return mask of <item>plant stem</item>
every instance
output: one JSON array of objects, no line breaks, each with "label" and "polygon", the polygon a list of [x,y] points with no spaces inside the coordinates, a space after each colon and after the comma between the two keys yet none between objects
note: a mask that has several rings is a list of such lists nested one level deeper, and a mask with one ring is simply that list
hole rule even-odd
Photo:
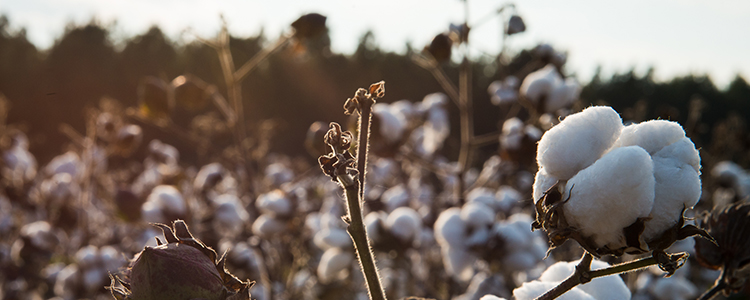
[{"label": "plant stem", "polygon": [[368,99],[367,101],[360,101],[360,110],[358,139],[357,150],[357,169],[359,173],[359,198],[364,200],[365,178],[367,161],[369,146],[369,135],[371,119],[371,111],[374,101]]},{"label": "plant stem", "polygon": [[[348,222],[347,231],[353,241],[360,265],[368,287],[368,293],[371,300],[386,300],[384,291],[380,282],[380,278],[378,272],[371,249],[364,224],[362,214],[358,188],[359,184],[356,179],[347,174],[343,175],[338,175],[338,181],[344,186],[346,199],[348,206]],[[341,178],[343,177],[351,177],[349,178]]]},{"label": "plant stem", "polygon": [[652,256],[612,266],[602,269],[594,270],[590,270],[590,265],[593,257],[586,251],[581,261],[576,267],[576,270],[572,275],[555,287],[536,299],[537,300],[548,300],[555,299],[576,286],[588,282],[594,278],[619,274],[644,268],[658,263],[656,258]]}]

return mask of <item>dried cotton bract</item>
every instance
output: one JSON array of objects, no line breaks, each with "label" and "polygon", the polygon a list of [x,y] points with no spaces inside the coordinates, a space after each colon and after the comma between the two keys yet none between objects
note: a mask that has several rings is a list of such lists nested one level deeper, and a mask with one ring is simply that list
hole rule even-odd
[{"label": "dried cotton bract", "polygon": [[534,185],[534,196],[538,215],[534,228],[544,228],[548,233],[553,247],[572,237],[594,255],[638,253],[664,249],[676,240],[699,232],[692,226],[682,227],[684,210],[692,207],[698,202],[701,192],[699,152],[678,123],[662,120],[655,120],[624,126],[617,112],[610,107],[594,106],[568,117],[545,133],[539,143],[537,157],[539,168]]}]

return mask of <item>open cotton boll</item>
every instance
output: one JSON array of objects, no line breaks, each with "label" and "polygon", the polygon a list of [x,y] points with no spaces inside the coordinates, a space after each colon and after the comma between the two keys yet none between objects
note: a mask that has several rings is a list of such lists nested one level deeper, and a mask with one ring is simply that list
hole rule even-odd
[{"label": "open cotton boll", "polygon": [[654,192],[655,180],[653,174],[653,164],[651,158],[644,149],[636,146],[629,146],[612,150],[587,168],[581,171],[567,182],[562,199],[570,199],[563,207],[565,217],[570,225],[580,230],[583,236],[593,237],[596,247],[609,246],[609,250],[626,246],[622,229],[629,226],[639,218],[648,216],[654,203]]},{"label": "open cotton boll", "polygon": [[[542,295],[559,284],[559,282],[532,281],[524,283],[519,287],[513,290],[513,296],[515,300],[532,300]],[[574,288],[557,297],[558,300],[597,300],[597,299],[586,293],[576,286]]]},{"label": "open cotton boll", "polygon": [[373,115],[379,120],[380,126],[380,132],[382,135],[389,143],[394,144],[401,140],[404,131],[406,127],[406,119],[393,111],[391,105],[384,103],[377,103],[373,105],[372,110]]},{"label": "open cotton boll", "polygon": [[367,234],[373,241],[379,240],[383,233],[382,231],[384,226],[385,220],[388,216],[387,214],[381,211],[374,211],[367,214],[364,219],[364,222]]},{"label": "open cotton boll", "polygon": [[497,200],[495,207],[495,209],[500,210],[507,212],[523,199],[523,196],[515,189],[509,186],[505,185],[500,187],[495,195],[495,197]]},{"label": "open cotton boll", "polygon": [[495,213],[492,208],[480,202],[468,202],[462,207],[460,216],[466,223],[472,226],[477,227],[486,226],[493,223],[495,217]]},{"label": "open cotton boll", "polygon": [[457,247],[463,247],[463,243],[465,238],[466,228],[466,223],[461,217],[461,208],[453,207],[440,213],[434,225],[435,237],[436,241],[441,245],[441,248],[445,249],[450,246]]},{"label": "open cotton boll", "polygon": [[578,99],[581,90],[580,85],[574,78],[568,78],[563,81],[558,82],[551,90],[545,106],[545,111],[551,113],[568,106]]},{"label": "open cotton boll", "polygon": [[267,213],[275,215],[279,215],[284,216],[290,214],[292,209],[291,203],[281,190],[274,190],[274,191],[260,195],[256,201],[256,205],[263,213]]},{"label": "open cotton boll", "polygon": [[426,112],[426,120],[423,126],[424,130],[424,137],[422,145],[426,153],[429,155],[433,154],[442,147],[443,143],[450,133],[450,125],[449,116],[445,106],[448,101],[447,95],[440,93],[434,93],[426,96],[422,101],[421,105]]},{"label": "open cotton boll", "polygon": [[399,184],[392,187],[387,190],[382,194],[381,199],[385,204],[389,212],[408,204],[410,198],[409,193],[405,186],[403,184]]},{"label": "open cotton boll", "polygon": [[341,229],[323,229],[323,230],[315,234],[313,241],[318,248],[325,250],[332,248],[343,248],[352,246],[352,241],[350,237],[346,231]]},{"label": "open cotton boll", "polygon": [[486,295],[479,299],[482,300],[505,300],[507,299],[499,297],[492,295]]},{"label": "open cotton boll", "polygon": [[218,196],[214,201],[216,205],[215,217],[214,222],[220,227],[228,230],[233,233],[237,233],[242,230],[245,223],[247,223],[250,217],[237,196],[228,194]]},{"label": "open cotton boll", "polygon": [[16,178],[20,179],[24,182],[32,181],[36,175],[37,171],[37,162],[35,158],[27,149],[28,145],[26,147],[17,144],[4,152],[2,157],[7,169],[3,172],[10,172],[11,176],[7,176],[11,179],[16,180]]},{"label": "open cotton boll", "polygon": [[613,145],[613,147],[622,147],[636,145],[645,149],[648,153],[652,155],[667,146],[685,137],[685,132],[679,123],[665,120],[652,120],[627,126],[623,128],[618,139]]},{"label": "open cotton boll", "polygon": [[682,216],[683,210],[691,208],[699,201],[702,190],[700,175],[700,157],[692,142],[687,138],[683,138],[677,142],[665,147],[653,156],[655,184],[655,200],[642,236],[647,242],[659,237],[664,231],[674,226]]},{"label": "open cotton boll", "polygon": [[688,280],[681,276],[670,276],[672,277],[660,278],[653,284],[649,288],[649,290],[654,297],[659,300],[682,300],[695,299],[698,294],[698,289]]},{"label": "open cotton boll", "polygon": [[399,207],[390,213],[385,221],[385,225],[393,235],[403,242],[413,242],[418,237],[422,227],[422,222],[421,217],[417,211],[409,207]]},{"label": "open cotton boll", "polygon": [[294,178],[294,172],[288,167],[282,163],[276,163],[268,165],[265,169],[265,179],[269,182],[274,186],[279,186],[285,183],[292,181]]},{"label": "open cotton boll", "polygon": [[623,126],[619,114],[610,107],[600,106],[592,106],[578,113],[569,116],[546,132],[539,142],[537,150],[537,161],[540,167],[544,168],[548,174],[562,180],[566,180],[572,177],[579,171],[589,166],[606,152],[617,139]]},{"label": "open cotton boll", "polygon": [[465,249],[454,247],[441,248],[442,255],[446,273],[459,282],[468,282],[474,276],[473,262],[477,259]]},{"label": "open cotton boll", "polygon": [[263,238],[269,238],[275,235],[284,231],[286,227],[285,223],[273,217],[266,214],[261,214],[253,223],[252,228],[252,232],[257,235]]},{"label": "open cotton boll", "polygon": [[184,216],[187,212],[187,206],[181,194],[174,186],[168,185],[159,185],[153,189],[147,198],[146,202],[141,206],[141,214],[144,221],[158,223],[165,223],[171,221],[166,219],[169,216]]},{"label": "open cotton boll", "polygon": [[548,96],[553,87],[563,80],[562,79],[554,65],[549,64],[543,68],[529,74],[525,78],[520,87],[520,93],[528,99],[536,104],[544,96]]},{"label": "open cotton boll", "polygon": [[[596,299],[626,300],[631,298],[631,294],[629,289],[620,276],[615,275],[599,277],[594,279],[590,282],[576,287]],[[545,282],[561,282],[573,274],[579,261],[573,261],[571,262],[558,262],[550,266],[542,274],[538,280]],[[594,270],[606,268],[610,266],[608,263],[594,259],[591,263],[591,269]]]},{"label": "open cotton boll", "polygon": [[91,268],[83,271],[82,281],[84,289],[90,294],[93,294],[99,290],[102,286],[104,282],[107,277],[106,271],[100,268]]},{"label": "open cotton boll", "polygon": [[332,282],[338,275],[341,272],[348,269],[351,265],[354,258],[353,254],[351,250],[343,250],[340,248],[330,248],[324,252],[320,260],[317,270],[318,277],[321,282],[325,284]]},{"label": "open cotton boll", "polygon": [[79,155],[72,151],[69,151],[64,154],[57,156],[50,161],[45,168],[45,172],[49,175],[52,175],[60,173],[66,173],[70,174],[74,178],[78,178],[79,174],[83,169],[83,164],[80,159]]},{"label": "open cotton boll", "polygon": [[534,183],[532,187],[533,191],[533,198],[535,203],[542,198],[545,192],[556,183],[559,179],[555,177],[548,174],[545,168],[541,167],[540,168],[535,176]]},{"label": "open cotton boll", "polygon": [[83,268],[87,268],[92,267],[97,263],[98,257],[98,248],[92,245],[88,245],[81,248],[77,251],[75,255],[75,259],[79,266]]},{"label": "open cotton boll", "polygon": [[467,203],[475,202],[484,204],[488,207],[493,207],[498,204],[496,204],[497,200],[495,197],[495,193],[491,189],[484,187],[478,187],[473,189],[467,194],[466,199]]}]

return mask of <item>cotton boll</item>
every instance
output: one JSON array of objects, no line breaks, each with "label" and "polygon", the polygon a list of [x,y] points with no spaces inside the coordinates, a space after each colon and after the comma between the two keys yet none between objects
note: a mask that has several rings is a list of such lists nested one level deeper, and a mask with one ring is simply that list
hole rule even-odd
[{"label": "cotton boll", "polygon": [[50,178],[43,181],[41,185],[41,191],[45,198],[51,203],[60,204],[68,200],[77,199],[80,193],[80,187],[77,182],[74,181],[72,176],[68,173],[59,173],[54,175]]},{"label": "cotton boll", "polygon": [[52,175],[60,173],[66,173],[70,174],[74,178],[78,178],[78,177],[83,169],[83,165],[78,154],[72,151],[69,151],[64,154],[57,156],[50,161],[45,168],[45,172],[49,175]]},{"label": "cotton boll", "polygon": [[11,148],[4,152],[2,157],[5,165],[5,169],[2,173],[8,173],[11,175],[3,175],[13,180],[23,182],[28,182],[33,180],[37,172],[37,162],[34,156],[27,150],[28,144],[20,144],[16,143]]},{"label": "cotton boll", "polygon": [[212,188],[221,181],[224,175],[223,174],[225,171],[224,167],[218,163],[211,163],[201,167],[195,178],[193,186],[196,190],[200,191],[204,191]]},{"label": "cotton boll", "polygon": [[448,113],[445,107],[448,101],[447,95],[440,93],[435,93],[425,96],[421,104],[427,113],[426,120],[423,126],[424,130],[424,134],[423,147],[427,154],[431,156],[433,154],[442,147],[443,143],[450,133],[450,125]]},{"label": "cotton boll", "polygon": [[55,295],[61,297],[65,299],[75,299],[75,291],[76,287],[80,284],[80,274],[78,266],[75,264],[70,264],[58,273],[54,286],[54,291]]},{"label": "cotton boll", "polygon": [[436,241],[440,244],[443,249],[445,249],[450,246],[457,247],[463,247],[463,243],[465,238],[466,226],[467,226],[465,222],[461,217],[461,208],[453,207],[441,212],[434,225],[435,237]]},{"label": "cotton boll", "polygon": [[545,111],[551,113],[568,106],[578,99],[581,90],[580,85],[578,82],[571,78],[567,78],[564,82],[560,82],[553,87],[550,92],[545,107]]},{"label": "cotton boll", "polygon": [[535,203],[543,197],[545,192],[551,187],[557,183],[559,179],[551,175],[546,172],[545,168],[541,167],[538,171],[535,177],[534,183],[532,188],[534,192],[532,192]]},{"label": "cotton boll", "polygon": [[510,270],[516,271],[520,271],[527,270],[532,268],[539,262],[539,258],[533,253],[525,252],[521,251],[517,251],[509,254],[503,257],[502,262],[502,266]]},{"label": "cotton boll", "polygon": [[374,117],[378,118],[380,125],[380,132],[387,142],[391,144],[397,144],[401,139],[406,126],[406,119],[393,112],[389,104],[381,103],[377,103],[373,105],[372,110]]},{"label": "cotton boll", "polygon": [[269,238],[284,231],[286,227],[285,223],[270,216],[266,214],[261,214],[255,221],[252,226],[252,232],[257,235],[263,238]]},{"label": "cotton boll", "polygon": [[520,192],[513,188],[509,186],[501,186],[495,195],[495,198],[499,200],[496,203],[496,209],[507,212],[508,211],[523,199],[523,197]]},{"label": "cotton boll", "polygon": [[485,245],[490,238],[491,234],[490,228],[486,226],[479,227],[473,228],[473,232],[466,238],[464,242],[465,246],[469,247],[473,247],[479,245]]},{"label": "cotton boll", "polygon": [[244,226],[244,224],[248,222],[250,217],[237,196],[229,194],[219,195],[214,201],[216,205],[214,224],[223,231],[227,231],[231,234],[236,234],[240,232]]},{"label": "cotton boll", "polygon": [[[524,283],[519,287],[513,290],[513,296],[515,300],[532,300],[542,295],[559,284],[559,282],[532,281]],[[598,300],[582,291],[580,288],[576,287],[566,292],[556,299],[563,300]]]},{"label": "cotton boll", "polygon": [[46,251],[50,251],[58,245],[59,239],[52,229],[49,223],[45,221],[37,221],[32,223],[24,225],[21,229],[21,236],[30,240],[32,246],[33,246]]},{"label": "cotton boll", "polygon": [[[586,284],[577,286],[577,288],[585,292],[596,299],[610,299],[614,300],[621,299],[626,300],[631,298],[631,294],[629,289],[620,276],[615,275],[613,276],[605,276],[596,278]],[[575,267],[580,261],[574,261],[570,262],[557,262],[544,271],[538,280],[545,282],[559,282],[564,280],[574,273]],[[608,263],[594,259],[591,263],[591,269],[594,270],[606,268],[610,266]]]},{"label": "cotton boll", "polygon": [[648,216],[654,203],[654,192],[655,180],[653,174],[653,164],[649,155],[643,148],[632,146],[612,150],[589,167],[581,171],[568,181],[562,199],[570,199],[563,207],[565,218],[571,226],[578,228],[584,236],[593,237],[596,247],[602,247],[606,245],[611,249],[617,249],[624,246],[623,228],[630,226],[639,218]]},{"label": "cotton boll", "polygon": [[166,219],[168,215],[175,216],[184,216],[187,212],[187,206],[181,194],[174,186],[168,185],[161,185],[154,188],[143,205],[142,208],[142,218],[146,221],[150,222],[163,223],[170,221]]},{"label": "cotton boll", "polygon": [[98,257],[98,247],[91,245],[83,247],[78,250],[75,255],[75,259],[78,265],[82,268],[88,268],[93,267],[97,263]]},{"label": "cotton boll", "polygon": [[285,183],[292,181],[294,178],[294,174],[292,170],[285,165],[281,163],[274,163],[267,166],[264,171],[265,175],[265,179],[269,181],[273,186],[279,186]]},{"label": "cotton boll", "polygon": [[386,219],[389,216],[383,212],[379,211],[374,211],[367,214],[364,219],[364,222],[367,234],[373,241],[378,241],[383,234],[382,230]]},{"label": "cotton boll", "polygon": [[477,259],[466,250],[454,247],[446,247],[441,249],[446,273],[458,281],[463,282],[469,281],[474,276],[473,262]]},{"label": "cotton boll", "polygon": [[636,145],[645,149],[648,153],[652,155],[663,148],[676,142],[685,137],[685,132],[679,123],[665,120],[652,120],[624,127],[619,137],[612,147],[622,147]]},{"label": "cotton boll", "polygon": [[467,195],[466,198],[467,203],[471,203],[475,202],[484,204],[488,207],[495,207],[497,204],[497,200],[494,193],[491,189],[483,187],[473,188]]},{"label": "cotton boll", "polygon": [[352,250],[343,250],[339,248],[330,248],[323,253],[318,266],[317,272],[320,282],[327,284],[333,281],[338,275],[341,272],[348,269],[351,265],[354,258]]},{"label": "cotton boll", "polygon": [[[529,241],[529,235],[521,229],[513,225],[506,222],[501,222],[493,224],[493,231],[496,235],[501,237],[507,245],[526,245]],[[526,230],[530,232],[530,226]]]},{"label": "cotton boll", "polygon": [[550,64],[541,69],[527,75],[520,87],[520,93],[535,104],[539,103],[540,98],[548,96],[554,86],[559,84],[562,80],[554,65]]},{"label": "cotton boll", "polygon": [[505,300],[507,299],[499,297],[492,295],[486,295],[479,299],[482,300]]},{"label": "cotton boll", "polygon": [[611,107],[599,106],[592,106],[578,113],[568,116],[561,122],[546,132],[539,141],[537,153],[537,161],[540,167],[544,168],[548,174],[562,180],[566,180],[572,177],[579,171],[589,166],[601,156],[617,139],[623,126],[620,116]]},{"label": "cotton boll", "polygon": [[381,197],[386,206],[388,211],[392,211],[399,207],[407,205],[409,201],[410,197],[408,191],[403,184],[400,184],[390,188],[383,193]]},{"label": "cotton boll", "polygon": [[461,210],[460,216],[465,222],[471,226],[475,227],[486,226],[490,224],[494,221],[495,213],[491,208],[484,204],[480,202],[467,202]]},{"label": "cotton boll", "polygon": [[290,201],[284,194],[281,190],[274,190],[274,191],[260,195],[256,201],[256,205],[262,212],[270,214],[284,216],[289,215],[292,211],[292,206]]},{"label": "cotton boll", "polygon": [[681,300],[694,299],[698,294],[698,289],[688,280],[681,276],[672,276],[670,277],[658,279],[649,289],[651,293],[656,299],[663,300]]},{"label": "cotton boll", "polygon": [[516,118],[509,118],[503,123],[501,136],[500,137],[500,143],[504,148],[511,149],[517,149],[521,147],[521,143],[524,136],[524,124],[520,119]]},{"label": "cotton boll", "polygon": [[392,234],[403,242],[414,242],[417,237],[419,237],[419,232],[421,231],[422,223],[420,215],[413,209],[409,207],[399,207],[389,214],[388,218],[385,221],[385,226]]},{"label": "cotton boll", "polygon": [[176,165],[179,160],[179,151],[173,146],[163,143],[160,140],[156,139],[150,142],[148,146],[149,151],[154,158],[159,162],[169,165]]},{"label": "cotton boll", "polygon": [[646,242],[659,237],[664,231],[674,226],[679,220],[682,215],[683,209],[690,209],[699,201],[702,190],[699,168],[700,157],[692,142],[688,138],[684,138],[662,149],[653,156],[654,170],[654,176],[656,180],[654,204],[642,236]]},{"label": "cotton boll", "polygon": [[323,230],[315,234],[313,241],[318,248],[325,250],[332,248],[344,248],[352,246],[352,241],[350,237],[346,231],[341,229],[323,229]]}]

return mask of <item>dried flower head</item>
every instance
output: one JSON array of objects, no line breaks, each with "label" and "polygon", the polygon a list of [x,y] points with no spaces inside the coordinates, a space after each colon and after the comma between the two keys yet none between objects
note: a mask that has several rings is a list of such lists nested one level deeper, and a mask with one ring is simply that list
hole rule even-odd
[{"label": "dried flower head", "polygon": [[715,238],[716,244],[706,240],[696,239],[695,247],[696,257],[701,264],[712,269],[722,269],[723,273],[720,284],[724,285],[725,293],[736,292],[746,284],[750,271],[750,203],[734,203],[722,209],[716,209],[709,213],[705,214],[699,222],[699,226],[705,229]]},{"label": "dried flower head", "polygon": [[507,25],[506,32],[508,35],[512,35],[518,33],[524,32],[526,29],[525,24],[522,18],[521,17],[517,15],[513,15],[509,20]]},{"label": "dried flower head", "polygon": [[316,37],[322,34],[326,31],[326,23],[327,17],[320,14],[315,13],[311,13],[302,16],[296,20],[291,24],[295,31],[294,36],[299,39],[307,39]]},{"label": "dried flower head", "polygon": [[247,281],[243,282],[225,270],[226,254],[217,261],[217,254],[212,248],[208,247],[190,233],[186,224],[181,220],[176,220],[171,228],[164,224],[154,224],[162,229],[166,240],[166,244],[157,238],[157,247],[147,247],[137,255],[126,272],[125,279],[110,275],[112,281],[109,288],[115,299],[202,299],[235,300],[250,299],[249,289],[253,286],[254,282]]},{"label": "dried flower head", "polygon": [[153,76],[149,76],[142,79],[138,87],[138,97],[140,105],[140,110],[143,115],[152,118],[168,118],[174,105],[174,101],[170,94],[170,88],[166,82],[159,78]]},{"label": "dried flower head", "polygon": [[452,50],[452,39],[446,34],[442,33],[435,36],[429,46],[428,44],[423,51],[428,53],[438,62],[445,62],[449,60],[451,56]]},{"label": "dried flower head", "polygon": [[351,175],[356,173],[355,164],[355,160],[353,156],[349,151],[353,139],[351,131],[342,131],[341,127],[338,123],[332,122],[328,131],[325,136],[325,143],[331,148],[332,152],[322,156],[320,156],[318,160],[321,168],[325,174],[329,176],[335,181],[337,181],[338,175],[350,174]]}]

